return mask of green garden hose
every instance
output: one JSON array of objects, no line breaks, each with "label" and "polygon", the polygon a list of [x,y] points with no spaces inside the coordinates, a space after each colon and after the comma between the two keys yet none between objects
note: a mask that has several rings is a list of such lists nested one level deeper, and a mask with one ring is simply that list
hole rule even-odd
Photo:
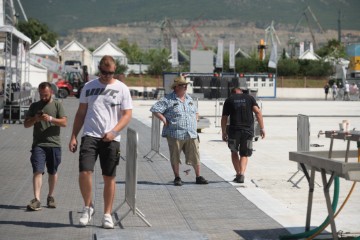
[{"label": "green garden hose", "polygon": [[[311,230],[306,232],[288,235],[283,235],[279,236],[279,238],[280,240],[289,239],[295,239],[306,238],[311,236],[317,232],[320,229],[327,225],[330,219],[329,216],[328,216],[321,225]],[[336,176],[334,179],[334,192],[332,204],[332,208],[333,212],[335,212],[337,207],[339,196],[339,190],[340,184],[339,177]]]},{"label": "green garden hose", "polygon": [[[339,209],[334,216],[334,220],[335,219],[345,205],[348,200],[350,197],[355,187],[356,183],[355,181],[354,181],[352,186],[348,194],[343,203],[340,207]],[[313,235],[306,239],[306,240],[310,240],[313,239],[323,231],[328,225],[326,225],[321,228]],[[360,141],[357,142],[358,152],[358,161],[360,164]],[[360,237],[357,237],[353,239],[356,240],[360,240]]]}]

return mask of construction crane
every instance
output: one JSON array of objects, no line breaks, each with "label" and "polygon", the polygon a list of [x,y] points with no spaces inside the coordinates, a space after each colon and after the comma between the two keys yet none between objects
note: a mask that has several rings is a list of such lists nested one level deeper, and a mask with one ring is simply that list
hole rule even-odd
[{"label": "construction crane", "polygon": [[301,16],[293,31],[293,35],[296,32],[298,27],[304,18],[305,18],[308,27],[313,41],[314,47],[314,49],[317,49],[317,44],[316,40],[311,23],[310,22],[308,14],[309,13],[312,18],[315,22],[318,27],[319,32],[323,34],[324,32],[323,28],[322,27],[317,19],[315,15],[311,9],[310,6],[307,6],[304,11],[303,11]]},{"label": "construction crane", "polygon": [[170,50],[171,48],[171,39],[174,38],[178,39],[178,43],[181,49],[185,49],[184,48],[178,37],[178,35],[169,18],[165,18],[161,23],[160,29],[161,28],[162,39],[164,47]]},{"label": "construction crane", "polygon": [[292,32],[292,34],[289,38],[288,44],[290,48],[290,53],[291,57],[295,57],[295,48],[298,47],[299,43],[296,37],[295,36],[297,30],[303,19],[305,19],[313,42],[314,49],[317,49],[317,43],[313,29],[309,18],[309,14],[313,20],[316,24],[318,28],[318,31],[323,34],[325,32],[315,15],[311,9],[310,6],[307,6],[302,13],[300,18],[299,19]]},{"label": "construction crane", "polygon": [[197,49],[199,44],[199,42],[202,46],[204,50],[206,50],[208,49],[204,43],[201,36],[197,30],[195,29],[205,23],[208,20],[204,20],[202,21],[201,21],[196,24],[191,23],[190,26],[182,30],[181,33],[193,32],[195,34],[196,40],[196,41],[192,49],[193,50]]},{"label": "construction crane", "polygon": [[[274,21],[272,21],[270,25],[271,26],[268,26],[265,30],[265,44],[268,45],[269,45],[269,38],[271,41],[271,45],[273,45],[276,39],[277,45],[281,45],[281,43],[275,30],[274,25]],[[274,38],[275,36],[275,40]]]}]

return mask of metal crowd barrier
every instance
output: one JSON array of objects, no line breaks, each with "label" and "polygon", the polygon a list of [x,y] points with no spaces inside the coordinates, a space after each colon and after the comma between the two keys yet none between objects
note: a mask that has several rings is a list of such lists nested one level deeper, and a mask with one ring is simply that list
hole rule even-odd
[{"label": "metal crowd barrier", "polygon": [[[297,121],[297,151],[300,152],[307,151],[305,152],[310,151],[310,123],[309,116],[300,114],[298,114]],[[306,169],[301,166],[305,166],[303,165],[302,165],[298,163],[298,169],[287,181],[293,183],[297,188],[297,186],[306,175],[308,173]],[[299,180],[295,183],[291,180],[301,171],[304,173]]]},{"label": "metal crowd barrier", "polygon": [[[160,154],[160,121],[153,113],[152,118],[151,137],[151,150],[143,157],[151,161],[152,157],[153,157],[157,154],[169,161],[169,159],[165,157],[161,152]],[[152,152],[152,154],[149,158],[149,156]]]},{"label": "metal crowd barrier", "polygon": [[128,205],[129,209],[125,214],[120,217],[120,219],[114,224],[118,224],[122,220],[132,211],[134,215],[139,216],[150,228],[151,224],[145,219],[145,215],[136,207],[136,202],[137,180],[137,154],[138,134],[134,129],[128,128],[127,132],[126,155],[126,166],[125,189],[125,198],[123,202],[117,207],[113,210],[112,214],[118,211],[125,203]]}]

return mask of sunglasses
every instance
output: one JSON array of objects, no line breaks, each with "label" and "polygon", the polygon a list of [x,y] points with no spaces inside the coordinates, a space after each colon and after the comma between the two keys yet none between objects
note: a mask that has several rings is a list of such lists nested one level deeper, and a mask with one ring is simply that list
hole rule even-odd
[{"label": "sunglasses", "polygon": [[187,88],[187,84],[179,84],[181,85],[177,85],[180,87]]},{"label": "sunglasses", "polygon": [[102,70],[100,70],[100,73],[105,76],[112,75],[116,72],[110,72]]}]

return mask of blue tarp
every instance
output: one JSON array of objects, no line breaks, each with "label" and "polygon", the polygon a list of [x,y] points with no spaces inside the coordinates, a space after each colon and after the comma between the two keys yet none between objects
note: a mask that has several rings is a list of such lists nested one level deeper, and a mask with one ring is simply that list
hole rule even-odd
[{"label": "blue tarp", "polygon": [[347,55],[351,57],[358,56],[360,56],[360,44],[351,44],[353,45],[348,45],[347,48]]}]

